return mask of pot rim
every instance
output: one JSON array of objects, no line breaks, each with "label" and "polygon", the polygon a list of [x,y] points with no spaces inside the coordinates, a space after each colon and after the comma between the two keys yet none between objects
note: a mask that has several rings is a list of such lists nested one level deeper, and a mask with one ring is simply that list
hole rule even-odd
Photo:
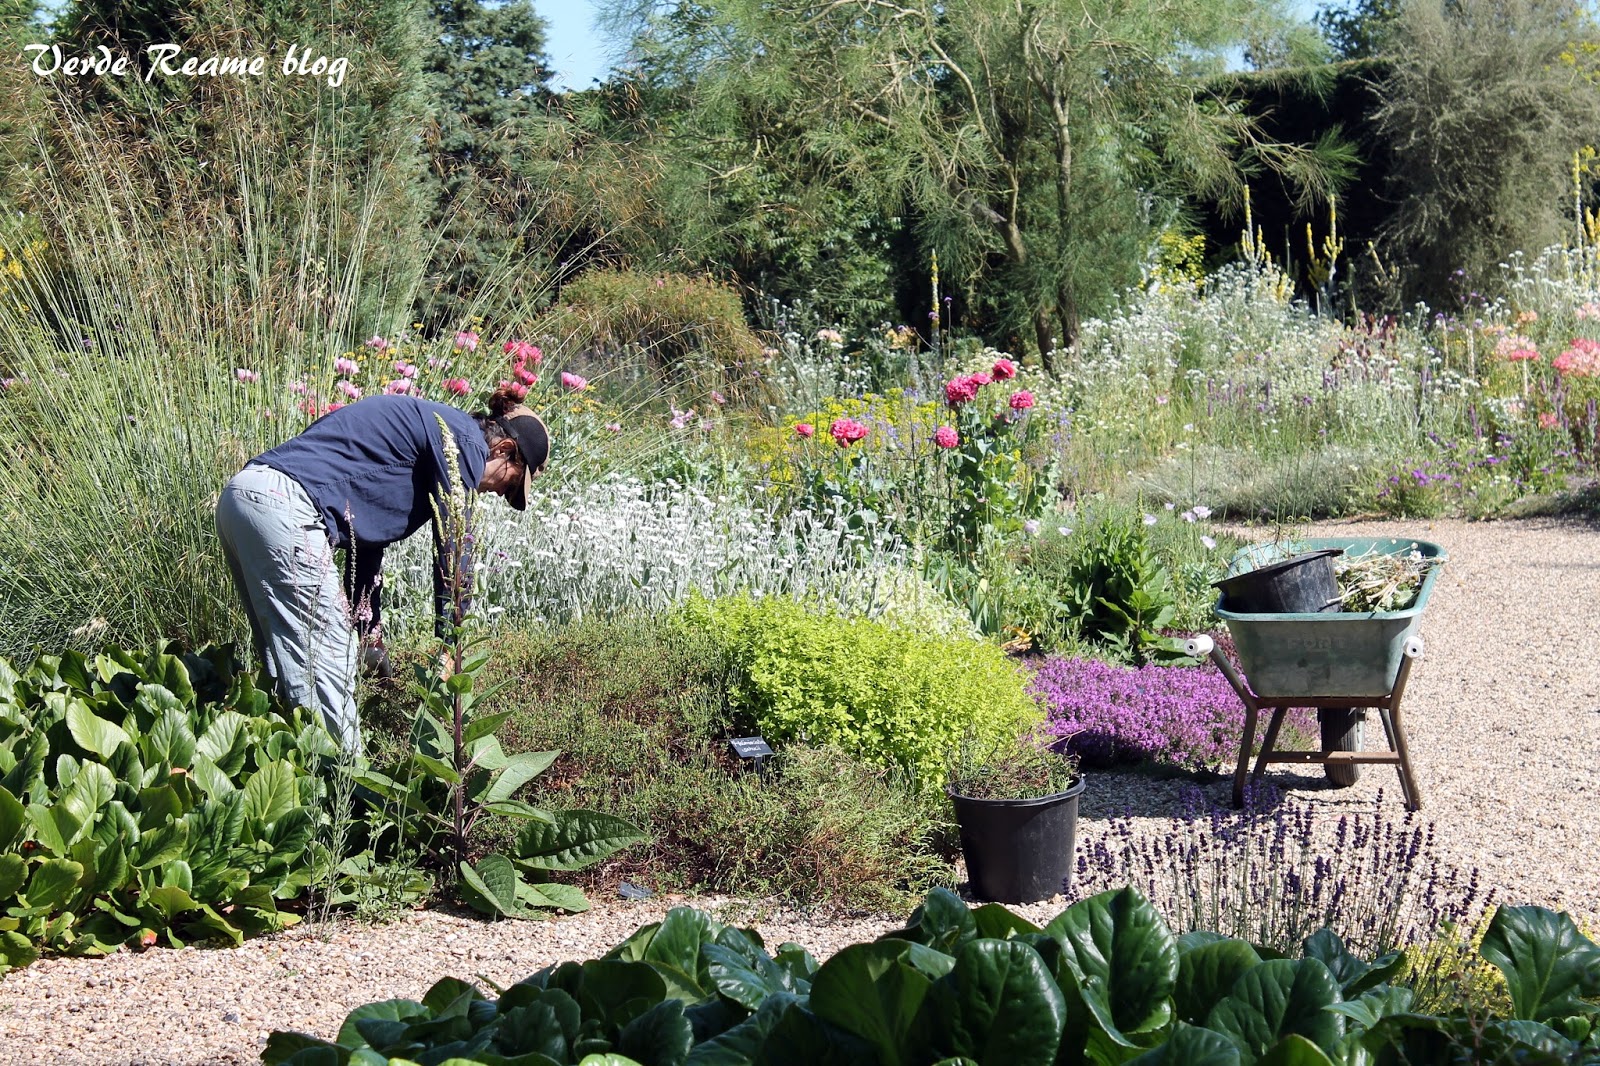
[{"label": "pot rim", "polygon": [[1046,805],[1079,796],[1084,791],[1087,781],[1087,775],[1080,774],[1075,782],[1066,790],[1046,796],[1027,799],[989,798],[972,797],[958,792],[950,785],[945,785],[945,792],[951,799],[973,804],[1003,807],[1022,807]]}]

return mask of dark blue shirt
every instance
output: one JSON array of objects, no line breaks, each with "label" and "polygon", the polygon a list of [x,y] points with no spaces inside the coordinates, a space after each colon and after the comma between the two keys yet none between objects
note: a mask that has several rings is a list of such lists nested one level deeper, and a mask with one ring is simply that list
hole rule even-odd
[{"label": "dark blue shirt", "polygon": [[[437,416],[443,416],[459,450],[459,486],[474,491],[483,476],[488,454],[482,430],[471,416],[451,406],[407,396],[385,395],[366,398],[319,418],[300,434],[254,459],[297,480],[322,514],[333,546],[348,549],[346,567],[347,590],[360,618],[370,609],[370,623],[379,621],[378,576],[384,548],[433,523],[433,502],[445,484],[445,455]],[[449,606],[442,564],[443,550],[435,529],[435,596],[442,627]],[[471,558],[465,558],[462,574],[471,575]]]}]

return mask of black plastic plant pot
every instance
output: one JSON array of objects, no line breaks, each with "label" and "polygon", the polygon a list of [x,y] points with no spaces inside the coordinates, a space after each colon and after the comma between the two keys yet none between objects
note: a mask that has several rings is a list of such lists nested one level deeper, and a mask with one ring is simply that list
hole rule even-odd
[{"label": "black plastic plant pot", "polygon": [[1222,595],[1221,608],[1235,613],[1256,614],[1280,613],[1293,614],[1335,613],[1341,610],[1338,583],[1332,560],[1343,549],[1323,549],[1293,556],[1213,583]]},{"label": "black plastic plant pot", "polygon": [[972,896],[985,900],[1004,903],[1034,903],[1063,893],[1070,883],[1075,861],[1075,840],[1079,798],[1086,784],[1082,777],[1067,791],[1046,797],[1026,800],[976,799],[946,789],[953,803]]}]

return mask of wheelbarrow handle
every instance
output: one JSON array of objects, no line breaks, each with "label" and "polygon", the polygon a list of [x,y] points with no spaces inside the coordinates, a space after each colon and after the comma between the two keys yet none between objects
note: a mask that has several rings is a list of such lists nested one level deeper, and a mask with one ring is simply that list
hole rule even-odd
[{"label": "wheelbarrow handle", "polygon": [[1414,636],[1410,636],[1405,642],[1403,649],[1403,654],[1408,658],[1414,659],[1422,657],[1424,650],[1424,646],[1420,637]]},{"label": "wheelbarrow handle", "polygon": [[1186,656],[1199,659],[1207,658],[1210,654],[1214,647],[1214,642],[1209,636],[1199,635],[1185,641],[1184,650]]}]

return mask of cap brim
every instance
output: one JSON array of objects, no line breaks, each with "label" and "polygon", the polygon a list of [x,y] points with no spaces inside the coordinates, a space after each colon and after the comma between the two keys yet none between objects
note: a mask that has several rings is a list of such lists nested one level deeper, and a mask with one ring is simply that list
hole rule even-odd
[{"label": "cap brim", "polygon": [[542,421],[528,409],[519,405],[506,412],[498,421],[516,443],[524,464],[524,475],[520,483],[507,492],[506,499],[515,510],[525,510],[530,495],[532,479],[548,462],[551,444],[549,432]]}]

